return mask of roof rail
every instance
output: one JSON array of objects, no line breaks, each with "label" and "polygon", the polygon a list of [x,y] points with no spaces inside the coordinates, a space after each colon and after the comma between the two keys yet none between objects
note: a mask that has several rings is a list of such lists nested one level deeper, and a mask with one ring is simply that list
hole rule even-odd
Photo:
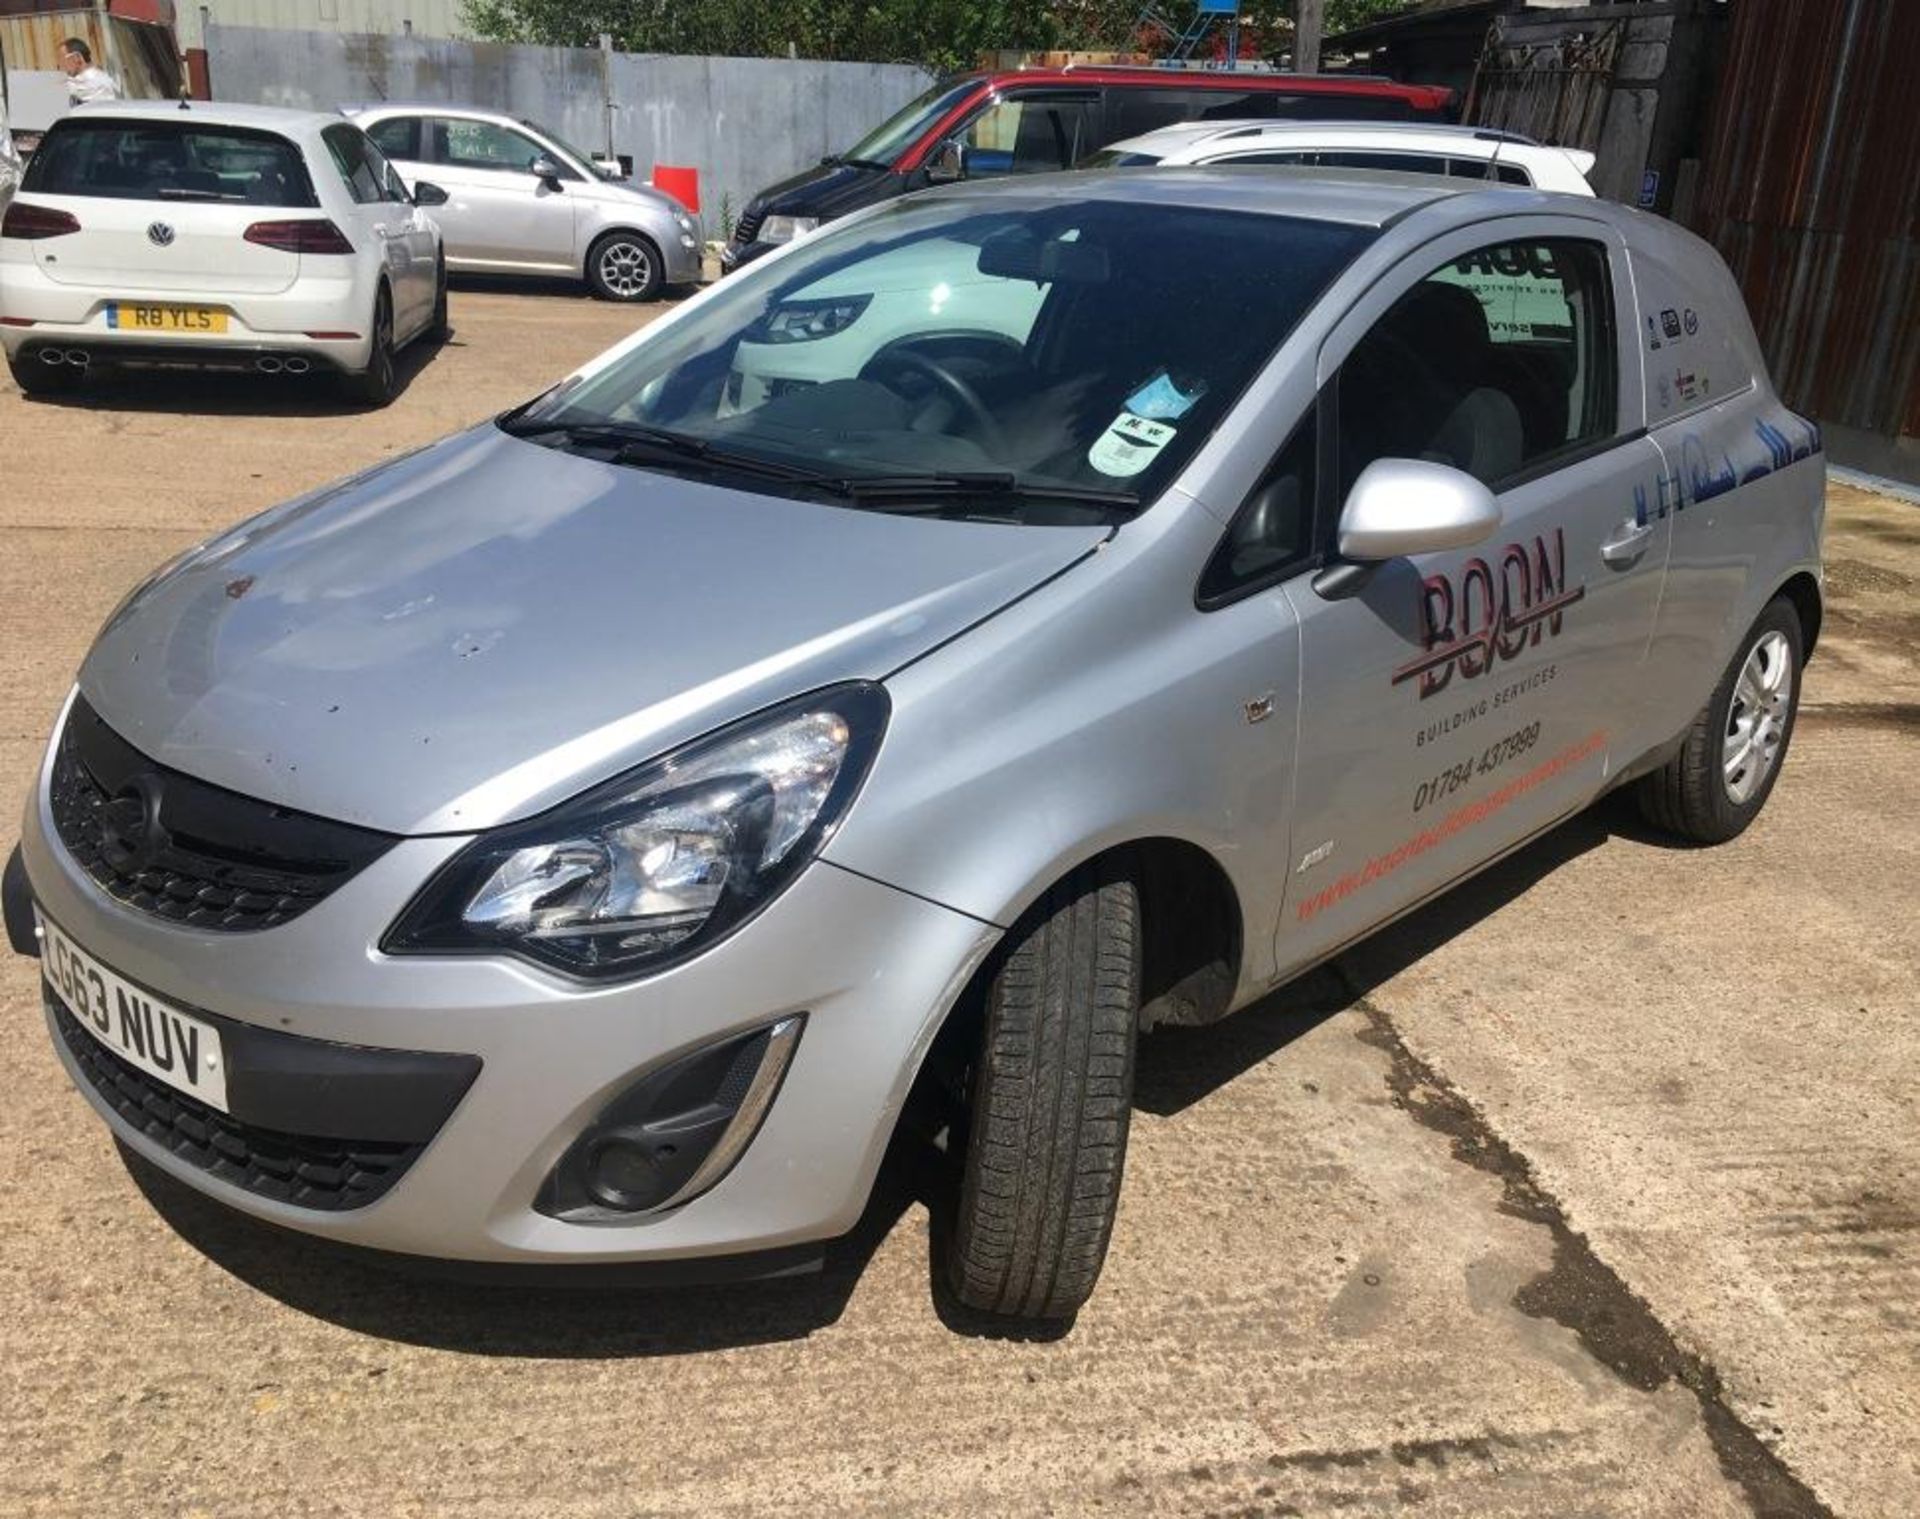
[{"label": "roof rail", "polygon": [[[1385,84],[1398,85],[1404,83],[1385,74],[1340,72],[1334,73],[1306,73],[1247,67],[1228,69],[1209,64],[1184,61],[1169,61],[1157,63],[1105,63],[1070,61],[1057,67],[1062,72],[1092,69],[1104,72],[1121,72],[1154,75],[1178,72],[1292,82]],[[1031,65],[1037,70],[1047,70],[1047,65]],[[1432,88],[1428,86],[1405,86],[1409,88]],[[986,73],[1002,71],[989,68]],[[1022,71],[1030,66],[1022,63]]]}]

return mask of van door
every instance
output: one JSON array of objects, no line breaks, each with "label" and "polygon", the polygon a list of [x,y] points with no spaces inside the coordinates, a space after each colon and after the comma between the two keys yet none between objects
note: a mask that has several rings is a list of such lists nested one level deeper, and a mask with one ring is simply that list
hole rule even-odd
[{"label": "van door", "polygon": [[1617,313],[1634,313],[1623,247],[1604,223],[1535,216],[1457,233],[1414,255],[1355,307],[1322,351],[1323,403],[1335,420],[1322,446],[1334,489],[1323,501],[1323,549],[1331,552],[1337,511],[1360,472],[1377,457],[1426,458],[1473,473],[1495,492],[1504,522],[1485,544],[1382,563],[1358,592],[1329,598],[1305,575],[1286,587],[1300,623],[1302,675],[1293,868],[1277,949],[1283,968],[1319,958],[1586,803],[1601,790],[1624,734],[1636,726],[1667,547],[1666,525],[1635,510],[1658,459],[1640,424],[1640,370]]}]

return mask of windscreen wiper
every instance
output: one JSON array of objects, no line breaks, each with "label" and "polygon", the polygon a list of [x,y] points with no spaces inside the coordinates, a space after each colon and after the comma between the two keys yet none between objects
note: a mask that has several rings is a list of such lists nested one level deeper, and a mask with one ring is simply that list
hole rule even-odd
[{"label": "windscreen wiper", "polygon": [[710,439],[644,424],[610,421],[572,423],[560,422],[530,422],[514,419],[501,424],[510,435],[531,440],[554,435],[570,445],[611,450],[616,464],[686,466],[730,471],[785,481],[838,484],[836,479],[813,468],[730,449]]},{"label": "windscreen wiper", "polygon": [[956,471],[942,472],[860,475],[820,484],[853,501],[873,504],[889,511],[906,514],[937,514],[954,510],[956,499],[1026,502],[1064,502],[1134,515],[1141,506],[1135,495],[1123,491],[1022,479],[1011,471]]}]

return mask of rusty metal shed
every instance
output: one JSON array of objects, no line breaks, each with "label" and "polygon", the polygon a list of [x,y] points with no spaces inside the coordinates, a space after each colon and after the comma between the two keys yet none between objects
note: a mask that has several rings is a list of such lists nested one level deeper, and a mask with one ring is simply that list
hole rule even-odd
[{"label": "rusty metal shed", "polygon": [[1704,152],[1693,226],[1717,245],[1739,279],[1768,355],[1775,382],[1790,405],[1829,424],[1836,454],[1911,477],[1920,469],[1920,114],[1910,93],[1920,75],[1920,0],[1737,0]]}]

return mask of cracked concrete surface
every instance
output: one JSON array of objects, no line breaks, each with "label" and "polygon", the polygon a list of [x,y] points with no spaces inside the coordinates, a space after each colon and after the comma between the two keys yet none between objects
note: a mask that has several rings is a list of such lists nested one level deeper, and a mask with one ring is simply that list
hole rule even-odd
[{"label": "cracked concrete surface", "polygon": [[[1920,508],[1836,489],[1829,512],[1833,604],[1784,778],[1757,828],[1721,851],[1665,849],[1616,804],[1596,809],[1297,987],[1214,1029],[1160,1031],[1144,1043],[1131,1167],[1106,1279],[1072,1335],[1048,1343],[981,1339],[948,1326],[930,1298],[925,1210],[895,1185],[819,1280],[673,1293],[458,1288],[387,1276],[245,1223],[118,1155],[46,1049],[30,963],[0,963],[0,1510],[9,1515],[632,1515],[698,1512],[1328,1514],[1519,1516],[1905,1515],[1920,1511],[1920,1127],[1914,1098],[1920,714]],[[147,568],[217,525],[508,404],[632,327],[636,315],[551,293],[455,292],[457,334],[388,413],[361,416],[245,385],[149,380],[59,407],[0,400],[0,849],[70,675],[100,618]],[[1414,1121],[1440,1101],[1453,1127]]]}]

